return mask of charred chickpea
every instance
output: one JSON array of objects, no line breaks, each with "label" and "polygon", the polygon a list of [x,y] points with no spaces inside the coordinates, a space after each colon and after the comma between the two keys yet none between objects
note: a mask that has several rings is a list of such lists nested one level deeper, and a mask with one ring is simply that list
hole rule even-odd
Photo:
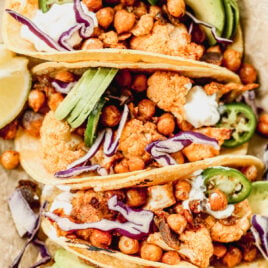
[{"label": "charred chickpea", "polygon": [[124,5],[125,6],[133,6],[135,4],[135,0],[120,0],[120,3]]},{"label": "charred chickpea", "polygon": [[4,168],[9,170],[13,169],[17,167],[20,161],[19,160],[19,153],[15,151],[10,150],[2,153],[0,160],[1,163]]},{"label": "charred chickpea", "polygon": [[257,169],[255,165],[248,165],[250,166],[243,167],[241,170],[241,171],[248,179],[248,180],[252,181],[256,180],[257,176]]},{"label": "charred chickpea", "polygon": [[87,7],[90,11],[94,11],[95,12],[101,8],[102,6],[102,0],[83,0],[83,2]]},{"label": "charred chickpea", "polygon": [[152,261],[160,261],[163,253],[161,248],[159,246],[145,242],[144,242],[141,248],[140,252],[141,258]]},{"label": "charred chickpea", "polygon": [[170,214],[167,218],[167,222],[170,228],[175,232],[179,234],[181,234],[185,229],[187,225],[187,221],[186,221],[185,217],[179,214]]},{"label": "charred chickpea", "polygon": [[116,74],[115,80],[118,85],[122,87],[130,87],[130,86],[132,82],[132,77],[131,73],[127,70],[120,70],[117,75]]},{"label": "charred chickpea", "polygon": [[46,98],[44,92],[43,92],[39,90],[35,89],[36,90],[31,90],[28,97],[28,106],[32,108],[34,112],[38,112],[40,108],[44,105]]},{"label": "charred chickpea", "polygon": [[133,27],[135,23],[135,15],[123,9],[122,10],[118,10],[115,14],[114,21],[114,26],[118,34],[122,34],[121,33],[130,31]]},{"label": "charred chickpea", "polygon": [[226,246],[222,245],[224,244],[217,243],[213,243],[213,255],[217,257],[217,258],[221,258],[226,254],[227,250]]},{"label": "charred chickpea", "polygon": [[36,137],[40,137],[40,130],[44,117],[42,114],[33,112],[34,111],[26,111],[23,116],[22,121],[22,125],[26,132],[32,136]]},{"label": "charred chickpea", "polygon": [[248,262],[252,262],[255,258],[256,260],[257,254],[257,249],[256,247],[252,247],[250,248],[245,248],[243,251],[243,260]]},{"label": "charred chickpea", "polygon": [[140,74],[133,76],[133,81],[131,86],[131,90],[132,89],[137,92],[142,92],[146,90],[147,88],[147,79],[146,75]]},{"label": "charred chickpea", "polygon": [[265,113],[261,114],[258,120],[257,128],[258,132],[266,137],[268,137],[268,113]]},{"label": "charred chickpea", "polygon": [[180,263],[181,259],[179,255],[176,251],[168,251],[164,253],[161,260],[162,262],[170,265],[175,265]]},{"label": "charred chickpea", "polygon": [[108,127],[112,127],[117,126],[120,121],[121,117],[121,113],[120,112],[117,108],[117,107],[113,105],[110,105],[103,108],[101,116],[101,121],[103,125]]},{"label": "charred chickpea", "polygon": [[238,248],[234,247],[230,247],[227,252],[222,259],[223,264],[227,266],[228,267],[233,267],[239,264],[242,260],[242,254],[240,250]]},{"label": "charred chickpea", "polygon": [[179,17],[183,16],[185,12],[185,4],[184,0],[167,0],[167,8],[169,13],[173,16],[178,18]]},{"label": "charred chickpea", "polygon": [[103,42],[97,38],[91,38],[87,39],[87,40],[83,42],[81,49],[83,50],[94,49],[102,49],[103,47]]},{"label": "charred chickpea", "polygon": [[245,63],[244,64],[243,63],[239,72],[239,75],[241,79],[242,83],[247,84],[253,83],[255,82],[257,77],[257,73],[255,69],[251,64]]},{"label": "charred chickpea", "polygon": [[142,188],[133,188],[128,190],[127,190],[126,194],[127,198],[127,202],[128,206],[133,207],[139,207],[146,204],[147,200],[147,193],[146,189]]},{"label": "charred chickpea", "polygon": [[169,113],[164,113],[164,114],[160,116],[158,121],[157,124],[157,128],[158,132],[159,132],[164,135],[167,136],[171,135],[174,132],[175,128],[175,121],[173,115],[172,115]]},{"label": "charred chickpea", "polygon": [[13,121],[6,126],[4,128],[0,129],[0,137],[7,140],[14,139],[15,139],[17,133],[18,127],[18,121],[16,120],[14,121]]},{"label": "charred chickpea", "polygon": [[224,66],[230,70],[235,72],[236,71],[240,68],[241,62],[241,53],[233,49],[228,49],[224,51],[223,56],[223,66]]},{"label": "charred chickpea", "polygon": [[111,244],[112,240],[112,236],[109,232],[105,231],[97,230],[98,229],[93,229],[93,230],[90,237],[90,241],[93,246],[102,248],[106,248]]},{"label": "charred chickpea", "polygon": [[118,246],[121,252],[122,252],[126,254],[135,254],[139,252],[139,244],[138,240],[130,238],[125,236],[121,236],[119,241]]},{"label": "charred chickpea", "polygon": [[113,8],[109,7],[105,7],[97,11],[96,15],[98,22],[99,25],[105,29],[109,27],[113,21],[114,17],[114,12]]},{"label": "charred chickpea", "polygon": [[134,12],[133,10],[134,14],[138,17],[142,17],[140,16],[145,15],[147,14],[147,8],[145,4],[145,3],[140,1],[138,5],[134,7]]},{"label": "charred chickpea", "polygon": [[141,158],[137,157],[132,157],[134,158],[130,158],[128,161],[129,171],[141,170],[144,169],[145,165],[144,161]]},{"label": "charred chickpea", "polygon": [[48,103],[49,108],[53,111],[55,111],[60,103],[62,102],[64,98],[62,94],[58,92],[54,93],[49,96]]},{"label": "charred chickpea", "polygon": [[62,70],[58,72],[55,75],[55,79],[59,80],[63,82],[70,83],[68,82],[73,82],[75,80],[74,75],[70,72],[66,70]]},{"label": "charred chickpea", "polygon": [[148,120],[152,118],[155,113],[155,103],[148,99],[142,99],[138,104],[138,112],[139,116],[143,118],[144,119]]},{"label": "charred chickpea", "polygon": [[124,173],[129,172],[129,168],[127,159],[123,159],[123,160],[116,164],[114,168],[115,173]]},{"label": "charred chickpea", "polygon": [[177,200],[184,200],[188,199],[190,190],[191,190],[191,184],[188,182],[184,180],[180,180],[176,183],[175,188],[175,196]]},{"label": "charred chickpea", "polygon": [[209,196],[209,203],[212,210],[216,211],[220,210],[224,210],[227,206],[228,205],[228,201],[226,196],[223,192],[218,189],[216,189],[211,192]]}]

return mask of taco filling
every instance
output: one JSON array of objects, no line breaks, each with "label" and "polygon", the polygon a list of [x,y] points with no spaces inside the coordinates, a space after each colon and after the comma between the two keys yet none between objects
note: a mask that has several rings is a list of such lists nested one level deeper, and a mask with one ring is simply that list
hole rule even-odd
[{"label": "taco filling", "polygon": [[47,170],[59,178],[67,178],[87,172],[102,175],[132,172],[145,169],[159,168],[164,166],[180,164],[206,159],[219,155],[221,147],[230,140],[233,148],[245,143],[251,138],[256,126],[255,116],[250,107],[243,103],[224,104],[227,100],[244,91],[255,88],[258,84],[249,84],[245,85],[230,83],[224,84],[208,79],[191,79],[178,73],[167,71],[142,72],[125,69],[121,70],[106,68],[91,68],[86,70],[80,69],[69,71],[65,69],[56,70],[48,74],[36,75],[32,90],[29,96],[29,105],[32,109],[25,112],[22,121],[25,132],[36,137],[40,136],[42,161]]},{"label": "taco filling", "polygon": [[[19,2],[11,3],[5,11],[21,24],[20,38],[32,43],[37,51],[48,52],[111,48],[140,50],[195,60],[204,60],[221,66],[222,60],[222,53],[226,50],[225,46],[213,48],[212,50],[206,50],[218,43],[231,43],[235,35],[239,21],[239,11],[236,1],[217,1],[213,2],[205,0],[199,2],[193,1],[176,0],[158,1],[110,0],[106,1],[98,0],[51,1],[47,0],[40,0],[38,4],[27,1],[26,5]],[[233,55],[240,61],[242,56],[239,51],[232,51]]]},{"label": "taco filling", "polygon": [[[129,255],[128,263],[136,262],[142,265],[157,266],[162,267],[160,263],[172,265],[183,265],[187,262],[200,267],[206,267],[219,264],[229,267],[234,267],[243,261],[250,262],[255,260],[259,254],[254,242],[253,236],[250,230],[252,213],[247,198],[251,191],[251,183],[243,173],[246,169],[236,169],[225,167],[213,167],[197,171],[187,178],[160,185],[155,185],[148,187],[132,187],[123,189],[100,192],[96,192],[91,189],[66,191],[55,190],[56,196],[51,197],[51,189],[44,190],[44,198],[51,198],[50,208],[43,215],[49,221],[53,230],[44,228],[48,235],[55,240],[65,238],[67,245],[74,248],[83,246],[89,250],[97,250],[101,253],[107,253],[120,259],[118,252]],[[99,255],[99,260],[103,259]]]}]

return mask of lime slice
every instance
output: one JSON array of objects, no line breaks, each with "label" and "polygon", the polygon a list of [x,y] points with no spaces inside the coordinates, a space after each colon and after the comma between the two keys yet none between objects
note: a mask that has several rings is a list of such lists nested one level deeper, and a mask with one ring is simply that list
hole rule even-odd
[{"label": "lime slice", "polygon": [[0,45],[0,128],[2,128],[15,119],[17,115],[21,112],[27,99],[28,93],[30,89],[31,85],[31,77],[29,72],[27,68],[28,59],[21,57],[17,57],[12,53],[4,48],[3,45]]}]

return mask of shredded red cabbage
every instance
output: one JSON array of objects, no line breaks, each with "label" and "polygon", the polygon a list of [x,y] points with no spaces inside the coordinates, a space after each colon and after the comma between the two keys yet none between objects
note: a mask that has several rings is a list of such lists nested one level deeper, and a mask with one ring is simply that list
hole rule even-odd
[{"label": "shredded red cabbage", "polygon": [[201,144],[210,145],[218,149],[220,148],[216,139],[207,136],[201,133],[189,131],[184,132],[180,132],[172,137],[168,139],[161,141],[156,141],[149,144],[145,149],[160,165],[164,166],[169,165],[173,165],[177,164],[176,160],[169,155],[179,151],[193,143],[197,144]]},{"label": "shredded red cabbage", "polygon": [[44,42],[50,47],[56,50],[60,51],[64,51],[69,50],[63,47],[54,40],[48,35],[44,32],[35,24],[29,19],[22,15],[12,10],[8,9],[4,10],[8,13],[15,19],[19,22],[27,26],[31,32],[41,39]]},{"label": "shredded red cabbage", "polygon": [[251,91],[246,91],[235,100],[238,102],[244,101],[244,102],[252,109],[258,119],[258,112],[259,108],[256,103],[256,95],[254,90],[249,90]]},{"label": "shredded red cabbage", "polygon": [[[221,37],[218,36],[216,32],[216,27],[210,24],[205,22],[198,19],[192,14],[190,12],[186,11],[186,15],[191,18],[194,23],[201,25],[210,29],[211,29],[211,32],[213,36],[218,43],[233,43],[233,41],[229,39]],[[190,27],[191,29],[192,32],[192,27]]]},{"label": "shredded red cabbage", "polygon": [[81,26],[82,25],[78,24],[71,27],[71,28],[61,34],[58,40],[59,45],[63,47],[64,48],[69,51],[73,50],[73,47],[67,42],[70,40],[74,33],[75,33],[80,30]]},{"label": "shredded red cabbage", "polygon": [[[11,268],[18,268],[24,253],[26,249],[31,243],[35,244],[37,243],[41,253],[42,259],[36,263],[33,267],[37,267],[42,264],[44,264],[50,261],[51,259],[50,255],[47,249],[46,248],[44,243],[42,243],[42,248],[40,242],[37,237],[38,232],[40,227],[41,221],[41,216],[45,208],[47,203],[45,202],[44,202],[40,209],[39,214],[36,220],[34,229],[33,230],[31,234],[29,234],[29,237],[24,245],[24,246],[19,254],[14,260],[10,267]],[[41,262],[39,265],[37,264],[40,262]]]},{"label": "shredded red cabbage", "polygon": [[74,82],[65,82],[55,79],[54,78],[51,84],[55,89],[58,92],[64,94],[68,94],[70,91],[74,86],[77,82],[76,81]]},{"label": "shredded red cabbage", "polygon": [[253,234],[255,241],[255,243],[257,247],[260,251],[265,259],[268,260],[268,217],[267,217],[260,215],[253,215],[251,220],[252,224],[251,230]]},{"label": "shredded red cabbage", "polygon": [[71,221],[68,218],[60,217],[55,214],[51,212],[45,212],[44,216],[54,221],[58,224],[59,228],[65,231],[70,231],[81,230],[90,228],[94,228],[99,230],[108,231],[116,230],[121,234],[132,238],[139,239],[143,238],[149,234],[154,215],[153,212],[146,210],[142,210],[132,209],[121,202],[117,200],[117,196],[115,195],[108,200],[108,208],[111,210],[116,211],[123,215],[127,222],[121,223],[121,222],[104,219],[98,222],[83,223],[79,224]]}]

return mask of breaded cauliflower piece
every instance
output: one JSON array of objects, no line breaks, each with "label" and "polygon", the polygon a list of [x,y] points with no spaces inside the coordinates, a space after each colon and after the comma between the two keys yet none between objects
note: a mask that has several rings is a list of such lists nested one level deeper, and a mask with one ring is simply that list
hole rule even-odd
[{"label": "breaded cauliflower piece", "polygon": [[162,140],[166,138],[158,133],[156,129],[156,125],[150,122],[145,123],[137,119],[133,119],[128,121],[123,131],[119,143],[118,151],[122,151],[123,156],[130,159],[133,157],[137,157],[141,158],[146,161],[150,158],[150,155],[145,151],[145,147],[152,142],[158,140]]},{"label": "breaded cauliflower piece", "polygon": [[71,134],[71,129],[69,125],[65,122],[60,121],[56,119],[53,112],[49,112],[45,117],[40,131],[41,143],[41,148],[44,166],[50,172],[54,173],[58,171],[66,169],[67,165],[81,157],[86,153],[82,149],[83,143],[82,139],[78,136]]},{"label": "breaded cauliflower piece", "polygon": [[131,49],[148,51],[163,54],[174,56],[179,56],[185,58],[196,60],[200,59],[204,52],[204,48],[201,46],[191,42],[191,38],[189,34],[185,25],[181,24],[175,26],[169,23],[163,24],[157,22],[153,25],[152,33],[146,35],[140,36],[136,36],[131,39],[130,44]]},{"label": "breaded cauliflower piece", "polygon": [[183,242],[182,243],[178,252],[185,257],[190,260],[190,262],[196,265],[201,268],[205,268],[209,266],[210,257],[213,255],[213,246],[209,231],[203,226],[196,230],[188,230],[184,232],[184,233],[180,235],[179,240]]},{"label": "breaded cauliflower piece", "polygon": [[168,112],[171,112],[178,120],[180,123],[183,119],[184,107],[183,107],[186,102],[186,96],[188,92],[191,87],[192,81],[188,78],[180,75],[176,73],[172,72],[158,71],[151,75],[148,80],[147,97],[157,104],[158,107]]}]

